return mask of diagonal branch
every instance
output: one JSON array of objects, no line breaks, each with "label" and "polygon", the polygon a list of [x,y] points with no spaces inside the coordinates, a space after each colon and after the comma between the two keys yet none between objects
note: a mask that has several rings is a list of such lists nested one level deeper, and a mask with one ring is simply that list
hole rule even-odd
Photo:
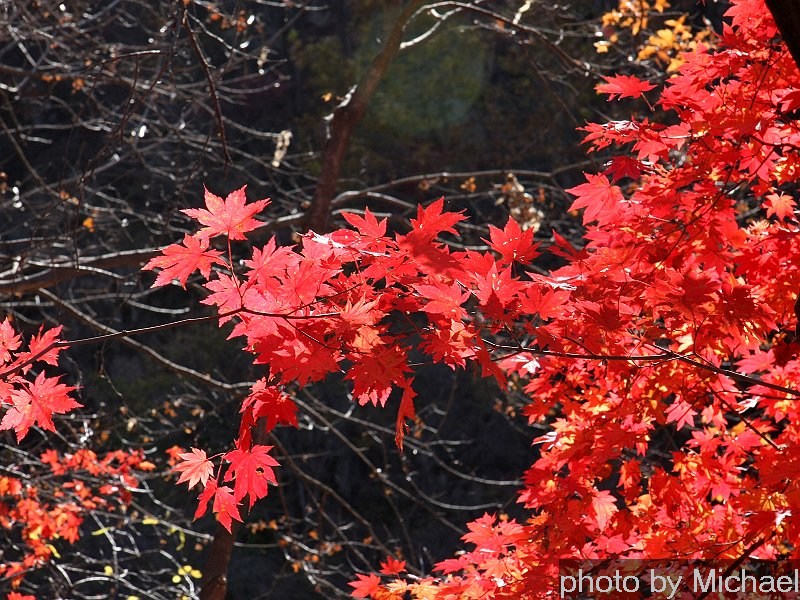
[{"label": "diagonal branch", "polygon": [[640,362],[679,361],[709,372],[727,376],[734,380],[751,385],[759,385],[772,390],[795,396],[800,398],[800,391],[794,389],[764,381],[756,377],[714,365],[671,350],[659,348],[660,352],[655,354],[639,355],[608,355],[589,353],[563,352],[541,349],[536,346],[513,346],[494,343],[490,340],[482,339],[486,345],[499,350],[508,350],[517,354],[523,352],[538,356],[547,356],[581,360]]},{"label": "diagonal branch", "polygon": [[390,65],[400,49],[405,28],[418,9],[424,4],[424,0],[411,0],[397,18],[380,52],[376,55],[360,80],[348,93],[345,98],[326,119],[329,123],[329,135],[322,154],[322,167],[306,222],[307,227],[319,233],[324,233],[327,229],[331,203],[335,195],[343,160],[349,146],[349,142],[355,128],[365,113],[369,103]]},{"label": "diagonal branch", "polygon": [[218,132],[225,161],[225,166],[226,170],[232,163],[232,159],[229,152],[225,131],[224,121],[215,82],[208,63],[197,40],[196,36],[189,23],[188,13],[184,6],[182,24],[188,35],[192,47],[197,56],[209,86],[209,93],[213,104],[215,117],[217,124]]},{"label": "diagonal branch", "polygon": [[[148,346],[131,338],[132,332],[118,331],[99,322],[70,303],[63,300],[48,290],[42,290],[41,294],[61,307],[81,321],[102,332],[105,339],[118,338],[124,343],[149,356],[165,367],[176,373],[195,379],[211,386],[230,391],[235,391],[251,388],[252,382],[231,384],[220,381],[207,374],[174,362]],[[197,322],[201,320],[208,320],[217,319],[218,316],[206,318],[197,318],[183,321]],[[75,345],[74,341],[63,345]],[[94,342],[99,338],[92,338]]]},{"label": "diagonal branch", "polygon": [[20,296],[26,293],[53,286],[58,283],[86,275],[96,275],[98,270],[126,266],[137,268],[159,253],[160,249],[151,248],[147,249],[117,252],[91,257],[78,261],[67,259],[51,264],[44,270],[34,274],[27,275],[17,278],[0,279],[0,294],[4,294]]}]

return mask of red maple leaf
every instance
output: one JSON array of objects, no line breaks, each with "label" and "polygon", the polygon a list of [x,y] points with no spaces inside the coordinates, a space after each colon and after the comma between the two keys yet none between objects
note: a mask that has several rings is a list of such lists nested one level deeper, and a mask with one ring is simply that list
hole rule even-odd
[{"label": "red maple leaf", "polygon": [[616,182],[623,178],[627,177],[636,180],[641,176],[644,166],[642,162],[633,158],[626,156],[617,156],[612,158],[610,162],[605,169],[604,173],[610,176],[612,181]]},{"label": "red maple leaf", "polygon": [[478,288],[473,292],[480,302],[482,310],[490,317],[500,320],[504,319],[504,311],[512,305],[523,286],[520,282],[513,277],[511,266],[498,269],[494,264],[485,276],[477,274],[472,275]]},{"label": "red maple leaf", "polygon": [[408,370],[407,355],[401,348],[386,346],[382,347],[375,347],[370,355],[356,355],[356,361],[345,378],[353,381],[354,388],[353,392],[362,406],[370,401],[373,405],[384,406],[391,392],[394,383],[404,381],[404,373]]},{"label": "red maple leaf", "polygon": [[466,312],[461,305],[471,297],[469,292],[462,292],[461,286],[455,282],[449,285],[435,281],[433,285],[416,285],[415,288],[418,293],[429,301],[422,308],[423,311],[431,315],[440,315],[448,319],[459,320],[466,316]]},{"label": "red maple leaf", "polygon": [[376,307],[377,302],[367,302],[363,298],[352,304],[348,299],[344,307],[340,309],[339,317],[343,322],[352,327],[358,327],[364,325],[371,325],[380,319],[381,313]]},{"label": "red maple leaf", "polygon": [[213,463],[207,457],[205,451],[193,447],[190,452],[182,453],[177,455],[181,462],[174,466],[173,470],[181,473],[177,483],[188,481],[190,489],[199,483],[205,487],[213,471]]},{"label": "red maple leaf", "polygon": [[697,413],[685,400],[680,400],[672,403],[666,410],[667,423],[675,422],[678,430],[682,429],[685,426],[694,426],[694,418]]},{"label": "red maple leaf", "polygon": [[176,278],[184,289],[188,277],[198,269],[206,279],[210,274],[212,264],[225,264],[221,257],[221,252],[213,249],[208,249],[208,239],[194,237],[186,234],[182,244],[173,244],[163,249],[161,255],[153,258],[142,268],[146,270],[161,269],[152,287],[166,286]]},{"label": "red maple leaf", "polygon": [[6,318],[0,325],[0,362],[5,363],[11,360],[11,356],[10,352],[16,351],[21,346],[21,338],[15,331],[8,318]]},{"label": "red maple leaf", "polygon": [[54,366],[58,365],[58,354],[63,350],[67,348],[66,346],[54,347],[50,347],[57,341],[62,330],[62,325],[45,331],[42,325],[38,334],[32,337],[29,343],[29,354],[36,357],[41,352],[45,352],[36,359]]},{"label": "red maple leaf", "polygon": [[356,574],[358,581],[351,582],[347,583],[354,588],[352,596],[356,598],[369,598],[379,589],[380,583],[380,578],[374,574],[366,575]]},{"label": "red maple leaf", "polygon": [[501,254],[504,263],[510,264],[515,261],[523,263],[529,262],[539,255],[537,248],[533,241],[534,230],[530,229],[523,231],[517,222],[510,217],[502,230],[489,224],[490,239],[489,243],[493,250]]},{"label": "red maple leaf", "polygon": [[207,209],[184,209],[183,212],[206,226],[196,234],[202,239],[206,239],[222,234],[228,236],[230,240],[246,240],[245,233],[258,227],[261,223],[252,217],[262,211],[270,203],[269,199],[262,199],[247,205],[245,192],[246,186],[230,193],[224,200],[205,189],[205,201]]},{"label": "red maple leaf", "polygon": [[212,510],[219,522],[231,533],[232,518],[242,523],[242,519],[238,509],[238,504],[234,498],[233,491],[229,486],[219,486],[216,479],[209,479],[206,486],[198,498],[198,507],[194,516],[195,520],[204,515],[207,510],[208,504],[213,498]]},{"label": "red maple leaf", "polygon": [[241,413],[251,409],[253,422],[260,418],[266,418],[266,427],[269,432],[279,423],[289,424],[297,427],[297,405],[287,394],[273,387],[267,386],[266,379],[262,378],[255,382],[250,393],[243,403]]},{"label": "red maple leaf", "polygon": [[260,284],[270,283],[270,279],[282,276],[287,268],[290,269],[295,267],[299,259],[298,255],[293,252],[290,247],[278,247],[275,238],[271,238],[263,248],[254,248],[251,259],[242,261],[244,265],[251,269],[247,279],[254,280]]},{"label": "red maple leaf", "polygon": [[406,570],[406,560],[399,560],[389,555],[386,560],[381,562],[381,567],[380,572],[386,575],[396,575]]},{"label": "red maple leaf", "polygon": [[607,177],[601,175],[585,174],[588,182],[566,190],[577,197],[571,206],[569,210],[577,210],[585,207],[584,224],[597,219],[601,224],[609,222],[613,216],[615,207],[625,198],[619,187],[611,184]]},{"label": "red maple leaf", "polygon": [[[213,292],[201,301],[202,304],[215,305],[218,307],[220,313],[225,313],[237,310],[242,307],[244,293],[238,279],[224,273],[219,273],[217,278],[205,284],[206,289]],[[230,320],[229,316],[220,319],[220,325]],[[231,335],[240,335],[238,333]]]},{"label": "red maple leaf", "polygon": [[761,350],[756,351],[738,361],[738,370],[744,373],[768,372],[774,368],[776,362],[774,349],[770,349],[769,351],[765,352]]},{"label": "red maple leaf", "polygon": [[606,526],[618,509],[615,498],[606,490],[594,491],[591,503],[592,508],[594,512],[595,521],[600,530],[604,530]]},{"label": "red maple leaf", "polygon": [[460,321],[451,321],[449,328],[436,327],[431,331],[423,333],[420,348],[428,354],[433,357],[434,361],[443,363],[453,368],[457,366],[464,367],[467,359],[474,356],[472,339],[474,335],[474,330]]},{"label": "red maple leaf", "polygon": [[766,206],[768,217],[775,215],[781,220],[783,221],[793,216],[796,203],[792,197],[786,194],[780,193],[782,194],[770,194],[765,197],[764,205]]},{"label": "red maple leaf", "polygon": [[217,486],[214,496],[213,510],[219,523],[223,525],[231,533],[232,519],[243,522],[238,509],[238,504],[229,486]]},{"label": "red maple leaf", "polygon": [[349,224],[357,229],[359,233],[365,236],[378,238],[382,237],[386,234],[387,222],[385,218],[379,222],[369,208],[366,207],[363,218],[357,214],[345,212],[342,215]]},{"label": "red maple leaf", "polygon": [[255,445],[248,451],[238,448],[227,453],[225,458],[231,465],[225,477],[225,482],[234,479],[234,498],[238,503],[245,495],[249,495],[251,509],[257,499],[265,497],[268,492],[268,483],[278,484],[272,467],[279,466],[279,463],[268,454],[273,446]]},{"label": "red maple leaf", "polygon": [[608,83],[598,84],[595,88],[598,93],[604,93],[609,94],[609,99],[612,100],[617,96],[621,99],[626,97],[635,98],[639,97],[645,92],[655,89],[655,85],[649,83],[641,80],[633,76],[623,75],[607,76],[602,77]]},{"label": "red maple leaf", "polygon": [[21,441],[28,432],[31,426],[37,425],[46,430],[56,431],[52,420],[52,414],[62,414],[82,406],[67,394],[76,388],[59,383],[59,378],[46,377],[44,373],[40,373],[33,382],[22,382],[23,387],[12,392],[9,399],[12,405],[8,410],[0,423],[0,430],[14,429],[17,435],[17,440]]},{"label": "red maple leaf", "polygon": [[536,314],[543,320],[558,317],[565,314],[565,304],[570,296],[570,292],[563,290],[558,290],[545,287],[543,292],[541,286],[531,286],[525,290],[525,295],[520,298],[521,307],[527,314]]},{"label": "red maple leaf", "polygon": [[447,232],[457,235],[457,233],[452,226],[466,218],[459,213],[443,212],[444,204],[444,199],[440,198],[427,207],[419,206],[416,220],[411,218],[412,232],[409,233],[409,237],[420,238],[430,242],[443,232]]}]

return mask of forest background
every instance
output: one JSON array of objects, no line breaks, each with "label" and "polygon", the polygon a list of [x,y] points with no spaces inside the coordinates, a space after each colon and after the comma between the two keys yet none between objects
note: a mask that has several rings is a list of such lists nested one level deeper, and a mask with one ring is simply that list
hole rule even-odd
[{"label": "forest background", "polygon": [[[34,433],[18,444],[12,431],[3,433],[0,470],[37,486],[41,507],[58,500],[58,490],[97,489],[120,474],[89,469],[73,475],[54,472],[42,452],[141,450],[144,456],[124,510],[101,506],[81,511],[81,537],[70,544],[13,526],[2,531],[5,564],[23,559],[35,546],[38,560],[24,567],[19,592],[44,597],[86,597],[111,588],[118,597],[197,597],[214,543],[232,543],[210,518],[193,522],[194,496],[176,487],[170,465],[180,449],[222,447],[230,442],[242,395],[260,374],[212,320],[163,331],[158,324],[202,316],[202,287],[188,283],[194,303],[178,288],[151,289],[154,277],[139,270],[160,248],[181,238],[191,225],[181,210],[203,205],[203,185],[221,196],[246,184],[249,198],[272,198],[267,217],[250,242],[261,245],[271,235],[288,244],[309,227],[320,233],[341,225],[340,211],[369,208],[402,232],[418,206],[445,195],[448,209],[466,211],[453,247],[488,248],[489,224],[502,227],[512,215],[547,248],[556,233],[580,246],[583,227],[564,190],[583,182],[582,171],[597,171],[603,157],[586,156],[577,127],[631,113],[636,104],[609,105],[594,92],[602,75],[629,73],[657,82],[669,76],[679,54],[721,27],[722,5],[579,2],[565,5],[517,1],[475,2],[166,2],[121,0],[102,3],[11,0],[0,6],[0,294],[4,316],[27,335],[62,324],[65,339],[109,338],[62,353],[61,369],[80,390],[81,410],[58,419],[58,433]],[[269,440],[281,465],[278,488],[252,510],[232,552],[228,590],[232,598],[326,598],[349,594],[348,581],[393,554],[421,573],[452,553],[468,522],[489,511],[515,517],[519,477],[532,460],[531,440],[541,433],[520,414],[525,396],[512,384],[505,392],[473,373],[430,366],[419,370],[416,387],[426,396],[401,455],[394,446],[394,413],[356,406],[343,380],[290,390],[299,406],[298,428],[276,429]],[[337,117],[329,118],[357,84],[360,91],[374,87],[336,159]],[[3,592],[20,582],[18,571],[4,573]],[[406,47],[390,48],[398,22]],[[153,333],[128,337],[124,331],[152,326]]]}]

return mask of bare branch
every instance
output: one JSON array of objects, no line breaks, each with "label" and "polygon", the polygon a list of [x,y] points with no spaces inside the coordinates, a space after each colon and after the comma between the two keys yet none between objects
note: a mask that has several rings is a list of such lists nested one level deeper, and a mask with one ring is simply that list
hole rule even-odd
[{"label": "bare branch", "polygon": [[353,132],[367,110],[369,102],[390,65],[400,48],[406,26],[419,7],[424,4],[424,0],[411,0],[397,17],[380,52],[373,59],[366,72],[329,117],[330,132],[323,151],[322,160],[322,168],[307,217],[307,227],[319,233],[326,232],[330,211],[331,203],[335,195],[340,175],[342,163]]}]

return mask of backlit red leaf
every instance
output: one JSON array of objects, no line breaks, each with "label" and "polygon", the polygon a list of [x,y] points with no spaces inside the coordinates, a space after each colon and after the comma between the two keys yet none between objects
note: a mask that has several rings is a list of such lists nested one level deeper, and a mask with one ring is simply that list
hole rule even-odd
[{"label": "backlit red leaf", "polygon": [[268,199],[259,200],[248,204],[245,193],[246,186],[230,193],[224,200],[205,189],[205,196],[206,209],[186,209],[181,211],[206,226],[196,234],[202,239],[206,239],[219,235],[226,235],[232,240],[245,240],[245,233],[258,227],[261,223],[252,217],[261,212],[269,203]]},{"label": "backlit red leaf", "polygon": [[151,259],[142,269],[148,270],[161,269],[152,287],[157,287],[166,285],[177,279],[181,287],[185,287],[188,277],[198,270],[207,278],[210,274],[212,264],[225,264],[220,257],[222,252],[212,249],[208,249],[208,239],[194,237],[186,234],[182,244],[173,244],[163,249],[160,255]]},{"label": "backlit red leaf", "polygon": [[53,414],[63,414],[82,406],[68,395],[76,388],[59,383],[59,378],[48,377],[43,373],[39,373],[33,382],[23,382],[21,389],[17,389],[12,392],[9,399],[10,406],[0,423],[0,430],[14,429],[18,441],[23,439],[31,427],[35,425],[49,431],[55,430],[52,418]]},{"label": "backlit red leaf", "polygon": [[353,587],[352,596],[356,598],[369,598],[378,590],[380,583],[380,578],[374,574],[367,575],[356,574],[357,579],[358,580],[347,584]]},{"label": "backlit red leaf", "polygon": [[205,451],[193,447],[190,452],[177,454],[180,462],[173,467],[173,470],[180,473],[178,484],[189,481],[189,490],[199,483],[205,487],[213,471],[213,463],[207,457]]},{"label": "backlit red leaf", "polygon": [[655,85],[649,83],[641,80],[633,76],[623,75],[615,75],[608,77],[603,77],[606,83],[597,85],[595,89],[600,93],[604,93],[609,95],[609,99],[612,100],[617,96],[621,99],[626,97],[637,98],[645,92],[655,89]]},{"label": "backlit red leaf", "polygon": [[585,174],[587,182],[566,190],[577,197],[571,206],[570,210],[586,209],[583,218],[585,224],[598,219],[602,225],[613,218],[615,207],[625,199],[619,187],[611,184],[607,177],[603,175]]},{"label": "backlit red leaf", "polygon": [[274,472],[272,468],[280,464],[267,453],[273,446],[255,445],[249,451],[238,448],[227,453],[224,458],[231,463],[224,481],[234,480],[234,498],[237,503],[249,494],[250,507],[252,507],[256,500],[265,497],[268,492],[268,483],[277,484]]}]

